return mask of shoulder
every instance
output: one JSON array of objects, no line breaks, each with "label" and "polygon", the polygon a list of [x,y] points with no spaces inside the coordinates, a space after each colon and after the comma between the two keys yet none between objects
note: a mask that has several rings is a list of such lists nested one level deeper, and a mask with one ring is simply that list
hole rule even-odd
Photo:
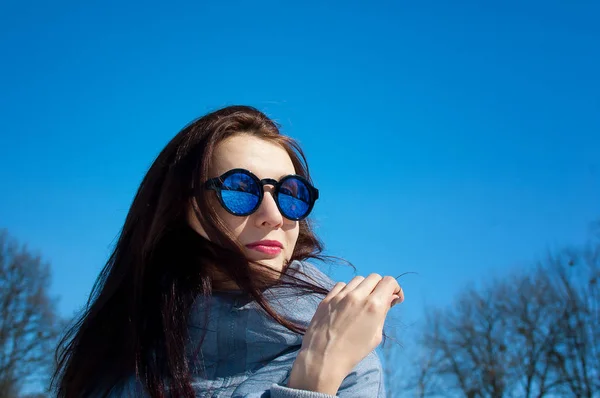
[{"label": "shoulder", "polygon": [[289,266],[289,271],[292,275],[296,274],[300,278],[307,281],[307,282],[314,283],[320,286],[329,290],[335,285],[335,282],[315,265],[306,261],[302,261],[294,260]]}]

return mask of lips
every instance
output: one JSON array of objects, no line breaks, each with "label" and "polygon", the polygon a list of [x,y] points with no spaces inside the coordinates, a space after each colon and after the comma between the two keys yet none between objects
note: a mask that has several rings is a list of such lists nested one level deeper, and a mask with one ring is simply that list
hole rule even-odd
[{"label": "lips", "polygon": [[252,250],[265,254],[269,256],[275,256],[282,252],[283,246],[281,242],[274,240],[263,240],[255,242],[246,245],[246,247]]}]

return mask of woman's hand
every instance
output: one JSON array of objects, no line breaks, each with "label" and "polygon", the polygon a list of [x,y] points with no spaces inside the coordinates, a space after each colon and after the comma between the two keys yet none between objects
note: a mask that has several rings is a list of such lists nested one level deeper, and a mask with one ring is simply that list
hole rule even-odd
[{"label": "woman's hand", "polygon": [[306,332],[301,349],[291,371],[288,387],[325,393],[335,395],[343,380],[357,364],[380,344],[385,319],[390,308],[404,299],[403,292],[397,281],[392,277],[372,274],[365,278],[358,276],[351,280],[348,284],[338,283],[334,287],[320,304]]}]

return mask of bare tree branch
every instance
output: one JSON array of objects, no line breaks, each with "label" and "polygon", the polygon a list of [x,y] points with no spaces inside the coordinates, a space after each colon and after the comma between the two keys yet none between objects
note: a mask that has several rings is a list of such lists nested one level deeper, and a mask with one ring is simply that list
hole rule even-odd
[{"label": "bare tree branch", "polygon": [[404,383],[408,392],[420,397],[433,396],[496,397],[600,397],[600,294],[598,283],[600,276],[600,221],[595,226],[593,239],[586,247],[566,250],[550,256],[545,261],[500,280],[493,281],[482,287],[465,289],[450,308],[429,311],[421,332],[419,360],[415,361],[409,381]]},{"label": "bare tree branch", "polygon": [[56,314],[55,301],[49,296],[50,274],[50,266],[42,262],[40,257],[31,254],[25,246],[20,247],[15,241],[10,239],[6,231],[0,231],[0,398],[17,396],[20,387],[33,380],[43,377],[52,364],[54,346],[60,330],[61,321]]}]

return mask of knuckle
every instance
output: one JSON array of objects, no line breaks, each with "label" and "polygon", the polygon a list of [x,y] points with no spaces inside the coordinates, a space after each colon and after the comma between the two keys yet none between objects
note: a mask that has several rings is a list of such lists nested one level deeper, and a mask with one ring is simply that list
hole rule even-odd
[{"label": "knuckle", "polygon": [[387,275],[382,278],[382,281],[386,283],[397,283],[396,279],[394,277]]},{"label": "knuckle", "polygon": [[368,276],[375,279],[380,280],[382,279],[382,276],[380,274],[376,273],[372,273]]},{"label": "knuckle", "polygon": [[365,308],[368,312],[372,313],[379,312],[382,306],[381,300],[377,299],[379,298],[369,297],[369,298],[365,304]]},{"label": "knuckle", "polygon": [[342,282],[338,282],[334,285],[334,289],[338,288],[342,288],[346,286],[346,283]]}]

